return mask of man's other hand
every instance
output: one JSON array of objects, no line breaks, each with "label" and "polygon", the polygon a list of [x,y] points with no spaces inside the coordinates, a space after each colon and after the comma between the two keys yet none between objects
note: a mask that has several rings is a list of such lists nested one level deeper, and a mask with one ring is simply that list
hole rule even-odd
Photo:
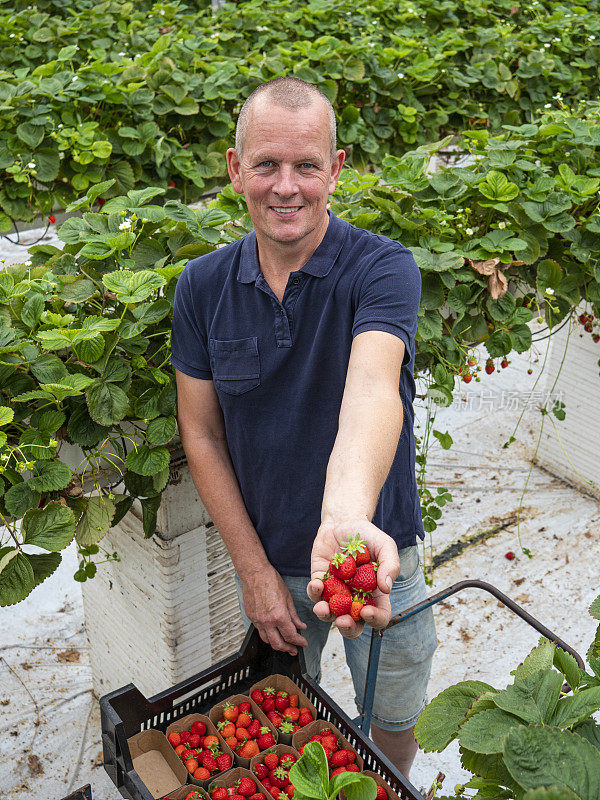
[{"label": "man's other hand", "polygon": [[290,591],[277,571],[271,568],[249,576],[240,575],[242,586],[245,613],[257,629],[263,641],[267,643],[274,649],[296,655],[298,647],[307,647],[307,640],[297,632],[308,627],[300,619],[296,611]]},{"label": "man's other hand", "polygon": [[[400,573],[400,564],[397,546],[393,539],[374,525],[363,518],[355,521],[347,520],[341,523],[336,523],[328,521],[321,524],[314,542],[311,557],[311,580],[307,588],[308,595],[315,604],[313,611],[323,621],[333,621],[344,637],[355,638],[361,634],[366,623],[377,629],[385,628],[391,618],[391,608],[389,595],[393,582]],[[340,550],[349,537],[358,533],[366,543],[372,560],[379,563],[377,574],[377,587],[373,593],[374,606],[365,606],[361,612],[362,622],[355,622],[349,614],[336,617],[330,612],[328,603],[321,599],[323,588],[323,577],[334,554]]]}]

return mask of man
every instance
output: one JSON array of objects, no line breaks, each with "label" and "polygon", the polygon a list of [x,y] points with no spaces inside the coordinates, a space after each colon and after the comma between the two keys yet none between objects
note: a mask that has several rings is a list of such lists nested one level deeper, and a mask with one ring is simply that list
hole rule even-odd
[{"label": "man", "polygon": [[[394,614],[425,596],[415,537],[423,534],[415,476],[412,420],[414,341],[420,292],[420,276],[410,252],[398,243],[358,229],[328,213],[327,206],[344,162],[344,151],[336,149],[334,112],[328,100],[314,87],[295,78],[281,78],[260,86],[243,105],[237,124],[235,148],[227,151],[227,166],[234,190],[244,194],[255,231],[241,240],[190,262],[178,280],[173,320],[172,361],[177,373],[179,428],[195,485],[226,545],[236,569],[244,612],[271,647],[295,654],[302,646],[310,673],[319,680],[321,652],[331,626],[328,605],[320,599],[327,562],[348,534],[360,533],[379,564],[376,606],[363,609],[364,622],[355,623],[349,615],[337,618],[361,708],[370,633],[361,634],[365,623],[383,628]],[[416,748],[412,728],[422,708],[436,639],[432,613],[425,612],[386,633],[380,664],[371,734],[375,742],[407,776]]]}]

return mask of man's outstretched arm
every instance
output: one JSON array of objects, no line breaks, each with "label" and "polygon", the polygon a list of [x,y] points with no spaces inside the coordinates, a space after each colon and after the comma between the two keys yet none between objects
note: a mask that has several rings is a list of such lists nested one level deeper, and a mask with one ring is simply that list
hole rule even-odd
[{"label": "man's outstretched arm", "polygon": [[278,573],[270,563],[246,510],[228,450],[222,413],[212,381],[193,378],[176,369],[179,431],[195,486],[212,520],[216,526],[226,546],[242,583],[245,613],[258,629],[262,639],[274,648],[295,654],[298,646],[306,646],[306,641],[298,632],[306,627],[298,617],[289,591]]},{"label": "man's outstretched arm", "polygon": [[[327,568],[330,559],[340,543],[354,533],[359,533],[367,542],[372,558],[379,560],[378,587],[374,595],[376,606],[363,609],[363,619],[375,627],[384,627],[390,619],[389,591],[400,570],[397,546],[390,537],[371,523],[381,489],[386,479],[395,455],[403,423],[403,411],[398,386],[405,349],[403,341],[394,335],[383,331],[366,331],[355,336],[351,350],[336,439],[328,464],[322,509],[322,521],[313,547],[311,563],[311,581],[308,592],[315,605],[315,613],[322,619],[331,619],[327,604],[320,600],[323,585],[320,580]],[[363,625],[354,622],[348,614],[337,618],[336,623],[342,634],[352,637],[360,634]]]}]

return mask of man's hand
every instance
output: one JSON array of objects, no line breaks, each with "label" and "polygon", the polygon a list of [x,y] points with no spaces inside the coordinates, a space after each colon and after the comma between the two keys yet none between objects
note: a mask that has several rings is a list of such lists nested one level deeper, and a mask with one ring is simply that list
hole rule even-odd
[{"label": "man's hand", "polygon": [[[311,580],[307,588],[308,595],[315,604],[313,611],[323,621],[334,621],[343,636],[356,639],[362,633],[365,622],[378,630],[387,626],[391,616],[391,608],[389,594],[393,583],[400,572],[400,564],[397,546],[393,539],[374,525],[363,518],[355,521],[345,521],[341,523],[323,522],[319,528],[313,546],[311,558]],[[377,573],[377,587],[373,594],[374,606],[365,606],[362,611],[362,621],[357,623],[348,614],[336,618],[330,612],[328,603],[322,600],[323,583],[322,579],[334,554],[340,551],[342,543],[346,542],[349,536],[358,533],[366,542],[372,560],[380,563]]]},{"label": "man's hand", "polygon": [[278,572],[274,568],[262,571],[259,575],[241,576],[245,613],[258,630],[262,640],[276,650],[287,652],[294,656],[297,654],[297,647],[306,647],[308,641],[297,632],[307,627],[297,615],[291,594]]}]

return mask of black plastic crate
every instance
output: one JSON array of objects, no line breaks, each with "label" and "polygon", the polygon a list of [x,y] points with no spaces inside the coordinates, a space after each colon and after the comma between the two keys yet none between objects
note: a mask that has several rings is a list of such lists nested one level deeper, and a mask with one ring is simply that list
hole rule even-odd
[{"label": "black plastic crate", "polygon": [[149,729],[165,730],[172,721],[191,713],[208,714],[209,709],[221,700],[233,694],[246,693],[253,684],[262,678],[275,673],[285,674],[294,680],[316,707],[319,718],[336,726],[355,748],[364,760],[364,769],[378,773],[403,800],[423,800],[422,796],[376,746],[306,672],[302,654],[296,657],[273,650],[261,640],[256,630],[251,627],[239,652],[183,682],[147,700],[132,683],[105,696],[100,699],[104,766],[109,776],[126,800],[153,800],[152,796],[133,768],[127,739],[142,730]]},{"label": "black plastic crate", "polygon": [[63,800],[92,800],[92,792],[91,787],[89,784],[72,793],[67,797],[63,798]]}]

